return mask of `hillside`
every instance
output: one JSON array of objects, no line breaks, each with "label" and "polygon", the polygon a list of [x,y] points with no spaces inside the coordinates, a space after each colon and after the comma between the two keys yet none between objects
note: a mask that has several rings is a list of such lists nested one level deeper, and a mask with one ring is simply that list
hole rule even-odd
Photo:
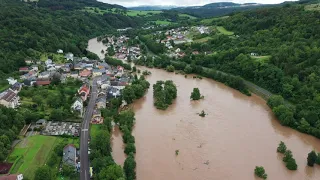
[{"label": "hillside", "polygon": [[259,4],[253,3],[240,4],[229,2],[221,2],[217,3],[213,3],[207,4],[203,6],[198,6],[182,7],[172,9],[175,10],[179,12],[189,14],[198,17],[203,17],[205,18],[210,17],[221,16],[229,14],[235,12],[244,11],[258,8],[272,6],[270,5]]},{"label": "hillside", "polygon": [[169,10],[175,8],[177,8],[177,6],[151,6],[145,5],[147,6],[139,6],[133,7],[129,7],[126,9],[133,10],[143,11],[158,10]]},{"label": "hillside", "polygon": [[117,28],[130,27],[136,27],[139,23],[136,18],[110,13],[102,15],[104,16],[78,11],[88,5],[101,8],[124,8],[119,6],[105,4],[92,0],[40,0],[39,2],[25,3],[18,0],[0,0],[0,40],[1,44],[0,51],[0,73],[10,73],[17,70],[19,67],[24,65],[25,58],[35,58],[39,59],[39,53],[50,52],[54,52],[58,49],[63,49],[67,52],[70,51],[77,55],[87,55],[86,49],[87,39],[112,31]]},{"label": "hillside", "polygon": [[[196,47],[200,50],[204,48],[212,50],[215,54],[211,56],[200,56],[195,59],[193,63],[208,68],[214,68],[218,70],[240,76],[266,89],[275,94],[281,95],[269,99],[268,104],[270,106],[282,125],[289,126],[302,132],[307,133],[320,138],[320,47],[320,23],[319,19],[320,15],[320,11],[312,7],[318,7],[318,4],[309,4],[309,2],[300,2],[296,3],[286,3],[280,7],[264,8],[236,13],[228,17],[217,19],[211,19],[211,21],[202,21],[212,26],[221,27],[235,34],[219,34],[214,32],[207,44],[194,44],[190,47]],[[185,62],[191,62],[187,58]]]}]

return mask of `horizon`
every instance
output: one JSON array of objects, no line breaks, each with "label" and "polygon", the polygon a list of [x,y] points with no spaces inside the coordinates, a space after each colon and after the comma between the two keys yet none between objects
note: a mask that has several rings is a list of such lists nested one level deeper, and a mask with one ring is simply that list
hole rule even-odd
[{"label": "horizon", "polygon": [[144,6],[174,6],[181,7],[198,6],[202,6],[207,4],[229,2],[241,4],[251,3],[264,4],[278,4],[289,1],[298,1],[296,0],[232,0],[228,1],[210,0],[201,0],[196,3],[192,0],[187,0],[183,1],[184,5],[181,5],[179,0],[129,0],[97,0],[104,3],[120,5],[126,7],[126,8]]}]

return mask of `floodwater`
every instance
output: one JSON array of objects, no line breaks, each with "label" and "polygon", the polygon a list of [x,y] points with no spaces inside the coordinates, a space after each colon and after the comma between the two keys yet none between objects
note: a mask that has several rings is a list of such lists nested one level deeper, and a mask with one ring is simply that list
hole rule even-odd
[{"label": "floodwater", "polygon": [[[97,38],[92,38],[94,39],[90,39],[88,42],[88,46],[87,50],[89,50],[89,51],[94,53],[98,55],[100,59],[104,59],[105,57],[105,52],[107,51],[107,47],[101,42],[103,41],[99,42],[98,43]],[[101,52],[103,49],[104,53]]]},{"label": "floodwater", "polygon": [[111,142],[112,150],[112,156],[116,158],[114,159],[117,164],[123,166],[124,162],[126,157],[124,153],[124,146],[122,138],[122,134],[118,126],[117,125],[113,127]]},{"label": "floodwater", "polygon": [[[183,76],[157,69],[147,69],[153,73],[146,79],[152,84],[145,97],[133,102],[133,108],[136,114],[136,124],[133,132],[136,142],[137,180],[232,180],[236,179],[245,180],[259,179],[254,176],[254,166],[264,166],[269,180],[314,180],[320,178],[320,165],[312,168],[306,166],[307,154],[312,150],[320,151],[320,140],[308,135],[300,133],[292,129],[281,126],[274,116],[264,100],[254,95],[249,97],[220,83],[205,78],[201,80]],[[178,96],[174,103],[166,111],[158,110],[153,106],[153,94],[152,85],[158,80],[173,80],[177,86]],[[282,160],[282,155],[277,153],[276,149],[280,141],[284,141],[288,148],[292,151],[298,165],[298,171],[288,171]],[[115,161],[119,164],[123,164],[124,158],[122,140],[119,130],[115,130],[113,136],[113,154]],[[192,102],[189,98],[194,87],[200,88],[200,93],[206,97],[202,100]],[[203,118],[196,114],[204,110],[208,115]],[[138,67],[143,70],[148,68]],[[174,153],[179,149],[179,154]]]}]

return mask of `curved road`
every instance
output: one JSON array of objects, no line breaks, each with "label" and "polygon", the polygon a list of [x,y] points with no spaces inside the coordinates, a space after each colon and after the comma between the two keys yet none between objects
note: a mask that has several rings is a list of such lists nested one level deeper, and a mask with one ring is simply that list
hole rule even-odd
[{"label": "curved road", "polygon": [[81,132],[80,145],[80,180],[88,180],[90,179],[89,166],[88,147],[89,131],[89,126],[93,113],[93,109],[94,109],[97,96],[97,83],[98,77],[94,77],[93,80],[91,88],[91,93],[89,102],[87,107],[86,110],[82,124]]}]

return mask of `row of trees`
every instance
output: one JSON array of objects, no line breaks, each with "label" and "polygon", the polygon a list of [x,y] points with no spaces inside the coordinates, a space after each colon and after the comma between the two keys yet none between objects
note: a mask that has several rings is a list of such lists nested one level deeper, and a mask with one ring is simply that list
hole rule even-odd
[{"label": "row of trees", "polygon": [[11,146],[12,142],[16,139],[20,131],[24,125],[25,123],[25,118],[23,114],[10,108],[7,108],[1,105],[0,106],[0,156],[0,162],[6,159],[7,156],[11,150]]},{"label": "row of trees", "polygon": [[103,124],[99,126],[99,130],[97,132],[95,136],[91,136],[90,149],[91,147],[90,161],[94,170],[93,178],[99,180],[114,180],[125,179],[125,176],[123,170],[120,165],[117,165],[114,161],[111,154],[112,150],[111,145],[111,140],[112,126],[111,122],[118,116],[118,110],[121,104],[121,98],[112,99],[109,105],[106,109],[102,109],[102,115],[104,118]]},{"label": "row of trees", "polygon": [[247,95],[250,95],[250,93],[242,78],[238,76],[234,76],[229,74],[218,71],[210,67],[204,67],[192,61],[191,60],[193,56],[185,56],[184,58],[180,59],[176,59],[163,55],[154,58],[148,57],[146,59],[142,58],[141,59],[136,61],[136,64],[140,65],[144,65],[151,68],[153,67],[165,69],[170,72],[174,71],[175,70],[182,70],[184,73],[189,74],[193,73],[196,74],[209,78],[213,79],[217,81],[225,84]]},{"label": "row of trees", "polygon": [[278,152],[282,154],[284,154],[283,161],[284,163],[285,161],[286,167],[290,170],[297,170],[297,166],[298,167],[296,163],[295,159],[294,159],[291,151],[287,149],[286,145],[281,141],[277,149],[277,153]]},{"label": "row of trees", "polygon": [[168,108],[168,106],[172,104],[173,100],[177,97],[177,89],[175,84],[170,80],[166,80],[168,81],[157,81],[156,84],[153,85],[153,90],[154,104],[156,107],[156,108],[164,110]]}]

